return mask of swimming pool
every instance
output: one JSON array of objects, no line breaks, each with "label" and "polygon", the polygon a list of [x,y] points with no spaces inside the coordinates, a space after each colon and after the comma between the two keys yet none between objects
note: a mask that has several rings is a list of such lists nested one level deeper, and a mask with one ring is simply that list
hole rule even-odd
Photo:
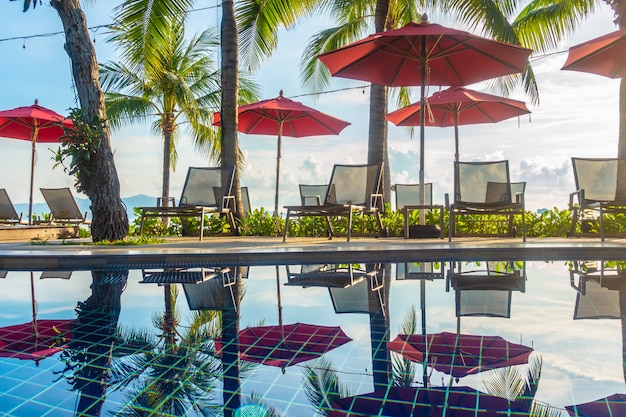
[{"label": "swimming pool", "polygon": [[[133,269],[104,271],[8,271],[0,281],[0,327],[21,325],[19,335],[31,337],[33,317],[42,325],[39,345],[26,344],[0,347],[0,416],[131,415],[197,415],[212,412],[218,415],[262,416],[273,410],[279,416],[318,416],[314,403],[323,376],[336,378],[341,388],[337,395],[327,393],[325,409],[332,415],[421,415],[428,402],[435,415],[462,416],[502,415],[502,401],[493,400],[495,380],[510,368],[525,376],[530,368],[542,369],[533,401],[567,417],[566,406],[585,403],[617,393],[626,393],[624,360],[626,346],[622,328],[626,323],[626,278],[617,273],[614,264],[596,261],[506,261],[416,262],[406,258],[406,262],[346,264],[221,266],[164,268],[137,264]],[[411,389],[388,388],[402,375],[393,367],[400,355],[390,352],[386,342],[407,331],[406,324],[413,323],[415,335],[448,333],[452,340],[444,343],[429,341],[431,361],[425,369],[420,361],[412,361]],[[496,335],[504,359],[488,365],[488,354],[460,342],[465,335],[477,336],[484,345]],[[292,344],[259,351],[242,345],[287,338],[294,329]],[[452,378],[445,364],[451,356],[457,359],[451,369],[478,359],[478,365]],[[509,415],[529,415],[519,402],[508,402]],[[520,344],[531,354],[513,359],[508,352]],[[449,347],[451,353],[434,358],[435,347]],[[260,332],[244,340],[241,331],[260,327]],[[237,345],[230,342],[238,333],[242,360],[238,366]],[[0,337],[3,342],[17,338],[16,332]],[[47,350],[36,358],[26,350]],[[440,393],[447,397],[447,406],[437,398]],[[375,398],[382,392],[386,397],[384,404]]]}]

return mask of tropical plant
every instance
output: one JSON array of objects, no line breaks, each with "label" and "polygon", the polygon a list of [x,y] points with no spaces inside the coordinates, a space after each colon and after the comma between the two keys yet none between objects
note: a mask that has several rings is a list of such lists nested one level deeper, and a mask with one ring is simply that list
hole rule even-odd
[{"label": "tropical plant", "polygon": [[141,415],[142,410],[150,410],[151,415],[185,415],[192,411],[208,416],[215,411],[218,406],[215,402],[212,394],[221,377],[221,363],[214,353],[213,340],[219,333],[219,313],[215,311],[206,311],[194,312],[190,322],[181,334],[180,313],[176,307],[176,301],[178,293],[176,286],[164,285],[165,312],[153,318],[153,325],[161,331],[158,338],[153,336],[150,345],[153,349],[144,349],[136,351],[113,364],[110,385],[113,390],[126,390],[126,402],[117,413],[126,416]]},{"label": "tropical plant", "polygon": [[[105,103],[97,75],[97,60],[87,23],[79,0],[51,0],[50,4],[57,12],[62,22],[65,34],[65,49],[70,59],[74,83],[84,119],[87,123],[93,123],[94,129],[99,127],[99,122],[106,119]],[[94,242],[105,240],[119,240],[128,236],[128,219],[125,207],[120,196],[120,186],[110,141],[110,131],[107,125],[99,131],[101,135],[96,152],[85,171],[93,170],[95,174],[89,180],[81,179],[81,188],[91,201],[92,220],[91,225],[91,235]],[[24,0],[22,9],[27,12],[31,5],[35,8],[38,1]],[[78,169],[83,170],[82,164]]]},{"label": "tropical plant", "polygon": [[[177,16],[172,17],[169,25],[164,25],[157,44],[153,43],[136,51],[139,40],[134,37],[139,35],[135,30],[135,16],[125,21],[126,14],[122,12],[112,38],[121,52],[122,60],[101,64],[100,75],[105,93],[108,117],[113,128],[154,119],[153,130],[163,137],[162,196],[164,203],[169,199],[170,170],[175,169],[177,160],[176,141],[184,125],[197,148],[206,152],[209,158],[218,161],[220,146],[217,129],[211,127],[211,114],[220,107],[220,74],[210,53],[220,44],[212,30],[207,30],[189,40],[185,40],[184,20]],[[257,99],[257,86],[245,79],[240,96],[244,103]]]},{"label": "tropical plant", "polygon": [[328,359],[321,357],[315,361],[304,366],[303,373],[303,385],[307,398],[315,410],[322,415],[327,416],[332,410],[332,404],[337,400],[351,395],[347,386],[341,382],[337,371]]}]

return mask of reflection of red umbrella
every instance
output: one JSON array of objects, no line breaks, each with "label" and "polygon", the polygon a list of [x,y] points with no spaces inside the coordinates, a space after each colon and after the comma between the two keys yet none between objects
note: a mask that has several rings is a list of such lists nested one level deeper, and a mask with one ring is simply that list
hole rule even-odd
[{"label": "reflection of red umbrella", "polygon": [[481,392],[469,387],[439,388],[395,387],[391,386],[386,390],[381,390],[366,394],[343,398],[334,402],[333,409],[327,417],[392,416],[400,416],[404,417],[419,416],[439,417],[443,416],[466,417],[491,417],[510,416],[515,417],[528,416],[527,407],[521,402],[511,402],[504,398],[495,397]]},{"label": "reflection of red umbrella", "polygon": [[[426,85],[444,85],[453,86],[466,85],[496,77],[521,72],[524,68],[532,50],[496,41],[428,22],[424,15],[422,23],[411,23],[399,29],[377,33],[351,44],[319,56],[320,60],[327,66],[333,76],[361,80],[388,86],[421,86],[420,101],[425,108]],[[424,187],[424,132],[425,120],[422,112],[420,127],[420,164],[419,183]],[[424,189],[420,193],[420,204],[423,204]]]},{"label": "reflection of red umbrella", "polygon": [[592,73],[611,78],[623,78],[626,74],[626,27],[619,30],[572,47],[569,50],[568,57],[562,69]]},{"label": "reflection of red umbrella", "polygon": [[[279,326],[248,327],[239,333],[239,349],[242,359],[261,364],[283,368],[320,357],[325,353],[353,340],[344,333],[340,327],[321,326],[301,323],[295,323]],[[221,352],[221,342],[216,342],[216,351]]]},{"label": "reflection of red umbrella", "polygon": [[29,213],[28,222],[32,225],[32,212],[34,171],[35,161],[35,146],[37,142],[58,142],[64,133],[63,128],[71,128],[73,125],[72,121],[57,113],[44,107],[38,105],[37,99],[34,105],[14,108],[9,110],[0,111],[0,136],[10,138],[31,141],[32,145],[30,186],[29,205]]},{"label": "reflection of red umbrella", "polygon": [[586,403],[568,406],[565,407],[570,416],[585,417],[598,417],[621,416],[626,416],[626,394],[621,394],[617,393],[607,397]]},{"label": "reflection of red umbrella", "polygon": [[[276,265],[276,278],[278,305],[278,325],[271,326],[249,327],[239,332],[239,350],[242,359],[249,361],[266,365],[279,367],[283,369],[289,366],[317,358],[325,353],[353,340],[347,336],[340,327],[298,323],[283,325],[280,289],[279,267]],[[215,340],[216,350],[219,354],[222,349],[222,340]]]},{"label": "reflection of red umbrella", "polygon": [[[275,213],[278,214],[279,173],[280,169],[281,147],[282,136],[295,137],[302,137],[324,135],[338,135],[349,123],[284,97],[282,90],[278,97],[238,107],[238,131],[248,134],[273,135],[278,135],[276,177],[275,204]],[[220,126],[220,114],[215,112],[213,125]]]},{"label": "reflection of red umbrella", "polygon": [[[454,126],[455,136],[455,160],[459,161],[459,150],[458,125],[489,123],[494,123],[514,117],[530,113],[524,102],[512,99],[484,93],[460,87],[453,87],[443,91],[437,92],[427,99],[426,111],[429,116],[425,121],[426,126],[434,126],[441,127]],[[419,101],[413,104],[388,114],[386,119],[398,126],[420,126],[422,105]]]},{"label": "reflection of red umbrella", "polygon": [[0,357],[23,359],[38,361],[45,358],[53,355],[62,350],[66,345],[71,333],[71,320],[36,320],[35,323],[31,322],[3,327],[0,328]]},{"label": "reflection of red umbrella", "polygon": [[498,336],[483,336],[442,332],[440,333],[426,335],[426,339],[421,335],[399,335],[387,345],[389,349],[400,354],[413,361],[423,363],[426,356],[428,366],[440,371],[458,378],[488,370],[527,363],[533,348],[509,342]]}]

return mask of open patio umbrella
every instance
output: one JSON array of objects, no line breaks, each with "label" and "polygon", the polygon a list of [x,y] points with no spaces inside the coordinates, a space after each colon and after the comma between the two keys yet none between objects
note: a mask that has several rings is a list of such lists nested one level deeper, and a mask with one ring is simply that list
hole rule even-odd
[{"label": "open patio umbrella", "polygon": [[45,358],[53,355],[59,352],[65,348],[68,341],[71,337],[71,324],[72,320],[67,319],[53,320],[41,320],[37,318],[36,303],[34,289],[34,276],[32,270],[30,273],[31,295],[32,321],[25,323],[0,327],[0,357],[13,358],[28,360],[33,360],[38,365],[39,361]]},{"label": "open patio umbrella", "polygon": [[611,78],[623,78],[626,74],[626,28],[621,29],[608,34],[569,48],[568,57],[562,69],[592,73]]},{"label": "open patio umbrella", "polygon": [[[334,117],[284,97],[281,89],[278,97],[238,107],[238,131],[248,134],[271,135],[277,135],[277,158],[276,169],[275,212],[276,216],[278,212],[279,179],[282,136],[299,138],[304,137],[326,135],[338,135],[350,123]],[[220,126],[220,114],[215,112],[213,125]]]},{"label": "open patio umbrella", "polygon": [[618,393],[586,403],[567,406],[565,407],[570,416],[583,417],[603,417],[626,416],[626,394]]},{"label": "open patio umbrella", "polygon": [[[319,59],[327,66],[333,76],[360,80],[388,86],[420,86],[420,103],[425,108],[426,86],[433,85],[455,86],[466,85],[492,78],[522,72],[532,51],[521,47],[477,36],[470,33],[430,23],[424,14],[421,23],[411,23],[399,29],[380,32],[335,50],[319,55]],[[424,134],[425,120],[422,112],[420,126],[420,152],[419,183],[424,187]],[[423,204],[424,189],[420,193],[420,204]],[[420,224],[424,217],[420,214]]]},{"label": "open patio umbrella", "polygon": [[[282,308],[280,298],[279,269],[276,265],[276,272],[278,303],[278,325],[267,326],[247,327],[239,332],[239,350],[241,358],[248,361],[281,368],[284,373],[286,367],[318,358],[324,354],[352,340],[337,326],[323,326],[311,324],[297,323],[284,325],[282,319]],[[222,347],[221,339],[215,341],[217,354],[220,354]]]},{"label": "open patio umbrella", "polygon": [[[459,162],[459,142],[458,125],[489,123],[496,123],[517,116],[530,113],[524,102],[512,99],[479,92],[462,87],[451,87],[451,88],[435,93],[426,100],[426,113],[430,116],[425,119],[425,125],[443,127],[454,126],[455,140],[455,160]],[[387,120],[398,126],[419,126],[421,122],[422,102],[417,102],[408,106],[387,114]]]},{"label": "open patio umbrella", "polygon": [[499,336],[484,336],[443,332],[427,335],[425,339],[421,334],[408,335],[400,334],[387,345],[389,349],[400,354],[413,361],[423,363],[426,356],[427,365],[439,371],[458,378],[488,370],[517,365],[526,364],[529,356],[534,350],[530,347],[509,342]]},{"label": "open patio umbrella", "polygon": [[8,110],[0,111],[0,137],[31,141],[32,145],[31,160],[29,204],[28,225],[32,224],[32,212],[36,147],[37,142],[51,143],[58,142],[64,133],[63,128],[72,128],[73,124],[71,120],[49,109],[38,105],[38,101],[36,99],[34,105],[19,107]]},{"label": "open patio umbrella", "polygon": [[446,388],[442,387],[432,388],[402,387],[391,386],[387,389],[383,389],[364,394],[339,399],[334,402],[328,417],[390,416],[415,417],[421,416],[436,417],[498,417],[503,416],[520,417],[529,415],[527,405],[521,402],[508,401],[507,399],[489,395],[469,387],[462,387]]}]

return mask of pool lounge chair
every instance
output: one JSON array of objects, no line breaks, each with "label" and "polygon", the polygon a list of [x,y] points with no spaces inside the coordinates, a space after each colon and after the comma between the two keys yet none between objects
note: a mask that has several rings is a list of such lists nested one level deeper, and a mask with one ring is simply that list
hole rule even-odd
[{"label": "pool lounge chair", "polygon": [[236,226],[233,213],[235,200],[232,190],[234,167],[189,167],[179,202],[177,207],[172,200],[169,206],[158,205],[154,207],[140,207],[141,215],[140,234],[143,234],[144,224],[145,219],[151,217],[196,217],[200,219],[200,240],[203,240],[204,228],[204,219],[206,214],[213,215],[225,215],[230,223],[232,233],[236,234]]},{"label": "pool lounge chair", "polygon": [[[572,158],[572,162],[576,187],[576,191],[570,194],[569,203],[569,208],[572,212],[572,220],[568,237],[599,236],[603,241],[607,234],[605,214],[626,214],[626,201],[618,201],[616,197],[618,166],[618,160],[614,158]],[[619,236],[624,236],[622,232]]]},{"label": "pool lounge chair", "polygon": [[513,224],[514,216],[519,215],[521,219],[523,241],[526,241],[526,229],[524,212],[525,208],[524,200],[525,182],[510,182],[508,160],[480,162],[455,162],[454,197],[454,202],[450,205],[448,193],[446,196],[446,205],[449,210],[450,223],[449,228],[449,241],[455,236],[460,236],[456,229],[458,217],[463,215],[484,216],[491,216],[496,215],[505,217],[504,225],[505,231],[501,233],[490,234],[476,233],[464,235],[467,236],[498,236],[515,237],[517,232]]},{"label": "pool lounge chair", "polygon": [[39,188],[50,210],[50,217],[49,221],[39,221],[39,223],[46,223],[62,225],[69,225],[77,227],[81,225],[90,223],[87,219],[87,212],[82,213],[71,191],[67,186],[63,188]]},{"label": "pool lounge chair", "polygon": [[15,208],[8,195],[6,189],[0,189],[0,224],[8,225],[9,224],[22,224],[22,214],[18,214]]},{"label": "pool lounge chair", "polygon": [[[381,232],[383,228],[381,214],[383,207],[382,195],[380,190],[381,186],[382,164],[360,165],[346,165],[336,164],[333,169],[327,191],[322,205],[284,206],[287,210],[283,240],[287,238],[289,227],[289,221],[291,217],[321,216],[328,218],[332,216],[348,216],[347,233],[347,242],[351,237],[352,219],[355,212],[363,214],[371,214],[375,216]],[[334,232],[329,222],[328,237],[332,238]]]},{"label": "pool lounge chair", "polygon": [[626,288],[624,284],[624,277],[619,274],[615,269],[611,270],[607,270],[604,265],[604,261],[592,262],[574,260],[570,272],[570,285],[576,292],[576,297],[573,320],[588,319],[622,319],[622,314],[620,308],[620,295]]},{"label": "pool lounge chair", "polygon": [[420,184],[396,184],[392,187],[395,192],[396,202],[396,211],[403,213],[404,219],[404,238],[410,238],[410,212],[417,210],[439,210],[440,220],[439,238],[444,239],[444,205],[433,204],[432,191],[432,183],[424,183],[424,204],[420,204]]}]

